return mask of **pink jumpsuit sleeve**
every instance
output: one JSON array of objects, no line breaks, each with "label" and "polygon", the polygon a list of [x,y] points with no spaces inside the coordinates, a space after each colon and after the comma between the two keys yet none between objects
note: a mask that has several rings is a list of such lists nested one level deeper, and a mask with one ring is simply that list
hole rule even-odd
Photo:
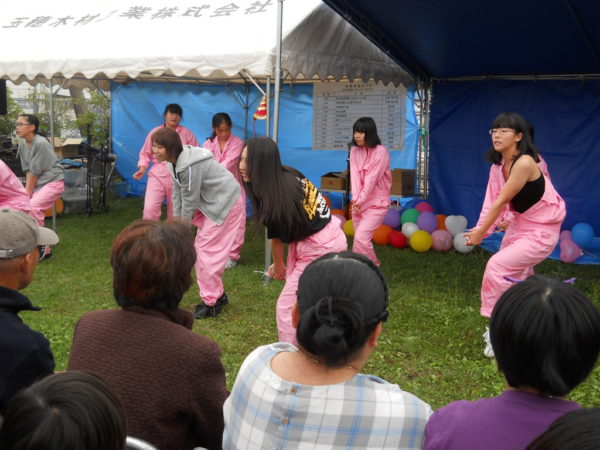
[{"label": "pink jumpsuit sleeve", "polygon": [[[484,201],[478,221],[475,228],[479,228],[486,218],[491,207],[497,198],[503,186],[502,171],[502,166],[493,164],[490,170]],[[501,221],[512,221],[513,214],[509,211],[507,206],[504,211],[489,228],[490,229],[484,231],[484,237],[486,237],[493,233],[495,229]]]},{"label": "pink jumpsuit sleeve", "polygon": [[[383,176],[385,171],[390,169],[390,159],[389,154],[386,148],[380,145],[379,145],[374,149],[369,150],[368,162],[362,169],[365,173],[364,182],[354,198],[354,202],[360,206],[363,202],[367,200],[373,191],[375,186]],[[386,199],[389,194],[389,192],[387,192]]]},{"label": "pink jumpsuit sleeve", "polygon": [[139,153],[138,163],[138,167],[144,166],[146,169],[149,167],[150,161],[152,158],[152,135],[156,129],[161,127],[158,127],[151,130],[148,134],[142,147]]},{"label": "pink jumpsuit sleeve", "polygon": [[199,144],[191,130],[190,131],[187,127],[179,126],[177,131],[181,138],[183,146],[184,145],[190,145],[194,147],[199,147]]}]

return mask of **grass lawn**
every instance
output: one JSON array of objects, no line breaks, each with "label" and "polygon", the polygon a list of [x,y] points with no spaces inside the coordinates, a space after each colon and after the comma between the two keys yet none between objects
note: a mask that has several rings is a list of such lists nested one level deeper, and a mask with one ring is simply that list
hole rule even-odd
[{"label": "grass lawn", "polygon": [[[472,399],[499,394],[503,389],[503,379],[492,362],[482,355],[485,320],[479,316],[479,289],[484,266],[490,254],[480,248],[465,256],[453,251],[444,254],[430,251],[421,255],[409,249],[399,250],[388,246],[376,248],[390,287],[390,316],[384,327],[380,343],[363,372],[377,375],[420,397],[436,408],[458,399]],[[65,369],[74,327],[79,317],[87,311],[116,307],[112,294],[112,274],[108,259],[111,243],[117,233],[133,220],[141,216],[142,198],[109,199],[110,213],[88,217],[84,214],[64,215],[57,220],[57,230],[61,241],[54,251],[54,258],[39,264],[33,283],[24,292],[34,304],[43,308],[41,312],[25,312],[20,315],[29,326],[44,333],[50,340],[59,371]],[[194,331],[208,336],[220,345],[230,388],[245,356],[257,346],[276,341],[275,304],[282,286],[281,282],[262,283],[259,271],[264,269],[263,232],[250,225],[239,265],[234,269],[225,271],[224,282],[230,302],[220,317],[195,322]],[[577,277],[576,285],[600,306],[600,283],[598,266],[580,266],[553,261],[546,261],[538,266],[537,272],[563,279]],[[571,394],[570,398],[586,406],[600,405],[600,372],[597,368],[590,378]],[[180,305],[190,310],[199,300],[197,284],[193,284]]]}]

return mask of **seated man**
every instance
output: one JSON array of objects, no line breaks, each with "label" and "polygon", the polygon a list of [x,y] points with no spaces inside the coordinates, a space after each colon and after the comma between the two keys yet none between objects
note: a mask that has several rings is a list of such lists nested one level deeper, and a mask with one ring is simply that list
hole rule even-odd
[{"label": "seated man", "polygon": [[17,291],[31,284],[38,260],[40,245],[55,245],[58,241],[58,237],[53,231],[38,226],[36,222],[24,212],[2,207],[0,211],[0,386],[0,414],[4,414],[7,403],[16,392],[54,371],[54,359],[47,339],[40,333],[32,330],[24,324],[18,315],[19,311],[28,310],[37,311],[41,308],[34,307],[28,298]]},{"label": "seated man", "polygon": [[522,449],[560,416],[581,407],[576,403],[566,399],[567,395],[588,376],[595,366],[600,349],[600,313],[591,300],[570,284],[544,277],[534,276],[513,286],[504,293],[494,307],[490,321],[490,338],[498,366],[506,381],[506,389],[499,397],[480,399],[473,402],[462,400],[454,402],[434,412],[426,427],[425,449]]}]

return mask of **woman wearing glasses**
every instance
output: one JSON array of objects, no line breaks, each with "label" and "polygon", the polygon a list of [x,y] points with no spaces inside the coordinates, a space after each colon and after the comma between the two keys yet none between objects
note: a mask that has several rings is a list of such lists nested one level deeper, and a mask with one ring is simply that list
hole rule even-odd
[{"label": "woman wearing glasses", "polygon": [[[538,166],[540,159],[538,152],[529,135],[526,121],[517,113],[502,113],[494,121],[490,130],[492,145],[486,157],[492,163],[484,202],[477,225],[466,234],[468,245],[477,245],[497,228],[506,231],[499,251],[489,259],[483,277],[481,292],[481,315],[489,318],[495,304],[501,295],[513,283],[505,278],[524,279],[532,275],[534,266],[547,258],[554,249],[558,241],[561,225],[566,213],[565,203],[555,189],[545,171]],[[486,346],[484,354],[489,357],[493,357],[493,351],[489,341],[489,334],[487,330],[484,335]],[[511,217],[512,222],[508,224],[507,217]]]}]

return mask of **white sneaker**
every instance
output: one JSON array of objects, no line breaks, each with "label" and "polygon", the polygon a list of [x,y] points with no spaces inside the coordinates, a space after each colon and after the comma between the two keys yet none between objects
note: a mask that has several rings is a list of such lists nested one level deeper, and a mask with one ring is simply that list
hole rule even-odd
[{"label": "white sneaker", "polygon": [[486,344],[485,348],[483,352],[486,357],[489,358],[494,358],[495,356],[492,346],[489,334],[489,327],[486,327],[486,331],[483,333],[484,343]]},{"label": "white sneaker", "polygon": [[231,269],[237,266],[237,262],[236,260],[228,259],[228,260],[225,266],[225,269]]}]

